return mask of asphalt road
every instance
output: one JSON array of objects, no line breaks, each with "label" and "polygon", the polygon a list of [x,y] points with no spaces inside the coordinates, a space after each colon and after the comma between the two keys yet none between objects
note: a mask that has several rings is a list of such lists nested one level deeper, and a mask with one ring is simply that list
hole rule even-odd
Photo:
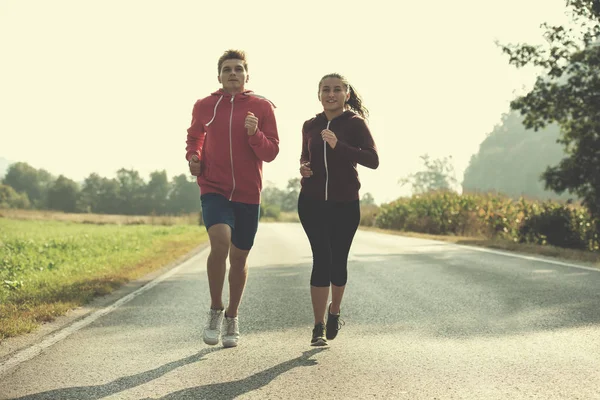
[{"label": "asphalt road", "polygon": [[356,237],[349,261],[349,280],[341,313],[346,324],[327,348],[311,348],[312,311],[309,298],[310,250],[300,224],[262,224],[251,256],[249,279],[240,312],[241,341],[238,348],[211,347],[202,343],[201,332],[209,302],[205,265],[208,251],[201,252],[144,289],[97,315],[93,321],[70,327],[51,345],[39,344],[35,356],[4,359],[0,369],[0,399],[424,399],[600,399],[600,270],[581,268],[517,256],[511,256],[439,242],[360,231]]}]

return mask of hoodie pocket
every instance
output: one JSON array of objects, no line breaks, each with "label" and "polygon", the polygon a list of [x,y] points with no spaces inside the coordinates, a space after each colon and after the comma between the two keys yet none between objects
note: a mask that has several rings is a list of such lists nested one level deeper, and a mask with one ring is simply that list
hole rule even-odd
[{"label": "hoodie pocket", "polygon": [[203,164],[202,171],[201,175],[206,179],[209,180],[210,174],[210,164],[209,162],[205,160]]}]

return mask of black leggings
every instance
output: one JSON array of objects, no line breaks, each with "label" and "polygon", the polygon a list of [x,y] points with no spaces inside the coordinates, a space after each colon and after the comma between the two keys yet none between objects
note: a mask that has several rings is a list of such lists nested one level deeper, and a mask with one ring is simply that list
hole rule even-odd
[{"label": "black leggings", "polygon": [[313,264],[310,285],[317,287],[329,287],[331,283],[336,286],[344,286],[347,281],[347,260],[352,241],[360,222],[360,209],[359,200],[343,202],[335,202],[309,199],[301,193],[298,202],[298,212],[301,223],[309,240],[313,255]]}]

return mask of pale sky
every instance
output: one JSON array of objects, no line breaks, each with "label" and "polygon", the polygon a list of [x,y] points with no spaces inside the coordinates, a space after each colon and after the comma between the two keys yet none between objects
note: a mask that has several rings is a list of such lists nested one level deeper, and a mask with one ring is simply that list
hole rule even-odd
[{"label": "pale sky", "polygon": [[380,153],[380,167],[374,171],[359,166],[363,194],[370,191],[378,204],[411,193],[408,187],[401,188],[398,179],[421,169],[420,155],[427,153],[434,159],[452,155],[459,182],[471,156],[509,107],[510,100],[534,83],[535,69],[516,70],[493,41],[543,43],[541,22],[565,22],[565,0],[504,0],[356,1],[334,2],[311,0],[293,2],[264,0],[248,1],[168,1],[0,0],[0,157],[29,164],[80,181],[93,172],[112,178],[120,167],[137,169],[146,180],[152,171],[165,169],[169,177],[186,172],[185,141],[194,102],[220,87],[217,78],[217,60],[226,48],[240,48],[247,52],[250,80],[246,87],[275,102],[280,140],[279,158],[264,167],[264,179],[283,188],[289,179],[298,175],[302,123],[323,110],[317,98],[317,85],[322,75],[335,71],[344,74],[361,94],[370,113],[369,124]]}]

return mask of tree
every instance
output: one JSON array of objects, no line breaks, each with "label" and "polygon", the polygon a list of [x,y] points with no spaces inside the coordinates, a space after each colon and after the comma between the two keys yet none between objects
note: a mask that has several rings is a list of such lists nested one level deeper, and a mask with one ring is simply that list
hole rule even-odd
[{"label": "tree", "polygon": [[371,193],[367,192],[361,197],[360,202],[361,205],[374,205],[375,203],[374,198]]},{"label": "tree", "polygon": [[297,207],[298,199],[301,188],[301,178],[292,178],[289,179],[286,187],[287,191],[282,199],[281,210],[288,212],[293,212],[297,211]]},{"label": "tree", "polygon": [[559,162],[565,155],[563,148],[555,142],[560,133],[559,128],[555,123],[539,131],[527,130],[523,124],[523,118],[517,111],[511,111],[502,115],[502,119],[487,136],[480,145],[478,153],[471,157],[470,163],[465,171],[462,184],[463,192],[475,191],[498,192],[516,198],[523,196],[541,199],[555,199],[568,200],[568,194],[560,196],[554,192],[546,190],[542,181],[542,174],[547,167]]},{"label": "tree", "polygon": [[171,184],[171,189],[168,200],[168,207],[169,213],[177,215],[191,213],[200,211],[200,192],[195,178],[190,178],[184,174],[173,177]]},{"label": "tree", "polygon": [[[568,28],[543,24],[547,46],[534,46],[526,44],[510,45],[501,45],[503,52],[509,56],[509,63],[519,68],[528,65],[540,66],[546,74],[538,77],[532,90],[511,102],[511,108],[519,111],[524,117],[524,124],[527,128],[537,130],[553,123],[558,124],[561,132],[558,142],[564,146],[566,155],[558,164],[547,168],[543,175],[546,187],[560,194],[566,191],[576,194],[585,204],[596,221],[600,218],[600,107],[600,48],[598,39],[600,35],[600,0],[567,0],[566,4],[573,21],[580,29]],[[595,227],[600,231],[600,223]]]},{"label": "tree", "polygon": [[91,212],[106,214],[120,214],[122,209],[122,200],[120,192],[120,183],[115,179],[109,179],[104,177],[100,179],[99,184],[97,202],[97,208]]},{"label": "tree", "polygon": [[454,173],[454,168],[451,163],[451,156],[440,159],[430,160],[430,156],[426,154],[419,157],[423,160],[425,170],[412,174],[400,179],[399,182],[403,185],[410,183],[412,184],[412,190],[414,194],[419,194],[437,190],[452,190],[457,183]]},{"label": "tree", "polygon": [[147,203],[145,200],[146,188],[146,184],[137,171],[122,168],[117,171],[117,180],[119,184],[120,205],[119,210],[119,214],[132,215],[145,215],[150,211],[147,207]]},{"label": "tree", "polygon": [[30,203],[26,193],[17,193],[11,186],[0,184],[0,209],[14,208],[21,209],[26,209],[30,207]]},{"label": "tree", "polygon": [[261,204],[277,206],[280,209],[283,203],[286,196],[286,192],[277,187],[271,184],[263,187],[261,194]]},{"label": "tree", "polygon": [[102,189],[102,178],[96,173],[92,173],[84,180],[78,201],[77,208],[80,212],[94,213],[98,213],[100,197]]},{"label": "tree", "polygon": [[48,208],[54,210],[59,210],[65,212],[75,212],[77,209],[77,202],[80,191],[79,185],[74,181],[62,175],[61,174],[48,190],[47,201]]},{"label": "tree", "polygon": [[18,162],[10,165],[4,178],[3,183],[12,187],[17,193],[26,193],[29,199],[36,208],[45,208],[47,192],[48,188],[54,179],[50,173],[42,169],[38,170],[26,163],[22,162]]},{"label": "tree", "polygon": [[171,188],[168,180],[166,170],[161,171],[155,171],[150,174],[150,180],[146,187],[146,195],[145,200],[146,204],[145,208],[150,212],[157,215],[164,215],[167,211],[167,204],[169,192]]}]

